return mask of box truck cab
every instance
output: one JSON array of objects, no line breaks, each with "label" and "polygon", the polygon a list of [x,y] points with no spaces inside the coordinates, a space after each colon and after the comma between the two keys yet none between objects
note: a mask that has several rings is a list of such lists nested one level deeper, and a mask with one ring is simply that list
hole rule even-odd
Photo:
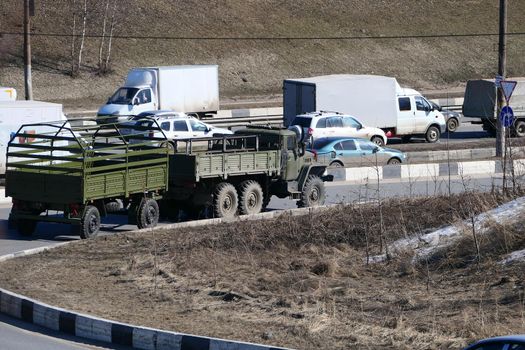
[{"label": "box truck cab", "polygon": [[177,112],[200,115],[215,113],[219,108],[219,102],[218,65],[185,65],[183,66],[155,67],[134,68],[129,71],[124,85],[117,90],[99,110],[97,114],[99,122],[114,122],[126,119],[130,116],[137,115],[145,111],[158,110],[169,110]]},{"label": "box truck cab", "polygon": [[289,127],[296,115],[322,110],[336,111],[340,113],[353,115],[366,125],[382,129],[388,137],[401,137],[406,141],[415,136],[423,136],[429,142],[435,142],[439,140],[441,133],[446,132],[446,124],[444,116],[437,110],[416,90],[400,87],[395,78],[389,77],[369,75],[355,75],[341,74],[299,79],[289,79],[284,81],[283,88],[284,124]]}]

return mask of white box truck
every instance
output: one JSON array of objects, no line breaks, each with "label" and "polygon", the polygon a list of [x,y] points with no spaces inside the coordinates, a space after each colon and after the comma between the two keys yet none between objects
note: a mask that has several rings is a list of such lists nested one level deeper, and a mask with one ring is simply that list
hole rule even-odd
[{"label": "white box truck", "polygon": [[12,101],[16,100],[17,96],[17,93],[15,89],[10,87],[0,87],[0,101]]},{"label": "white box truck", "polygon": [[[467,82],[462,109],[463,116],[467,117],[479,119],[479,121],[471,121],[475,124],[482,124],[484,129],[492,136],[496,136],[496,129],[498,113],[497,108],[497,90],[494,80],[479,79],[481,80],[470,80]],[[507,80],[516,81],[517,84],[512,94],[509,105],[513,109],[514,115],[514,121],[510,129],[513,136],[521,137],[525,137],[525,78],[510,78]]]},{"label": "white box truck", "polygon": [[128,74],[124,86],[120,87],[108,100],[106,104],[100,108],[97,114],[100,122],[114,122],[145,111],[164,110],[196,114],[200,116],[210,113],[215,113],[219,108],[219,92],[218,65],[182,65],[178,66],[132,68]]},{"label": "white box truck", "polygon": [[[6,167],[6,159],[7,145],[11,138],[19,129],[24,124],[30,124],[57,121],[66,121],[67,119],[63,113],[61,104],[52,103],[37,101],[32,101],[18,100],[16,101],[0,101],[0,176],[5,175]],[[29,127],[25,131],[29,134],[36,132]],[[31,142],[31,140],[25,140],[23,141]]]},{"label": "white box truck", "polygon": [[365,125],[383,129],[388,137],[401,137],[406,142],[413,136],[424,136],[428,142],[436,142],[447,128],[444,116],[437,110],[416,90],[400,87],[395,78],[382,76],[368,75],[356,75],[340,74],[298,79],[286,79],[283,83],[284,126],[290,126],[296,115],[316,111],[333,111],[353,115]]}]

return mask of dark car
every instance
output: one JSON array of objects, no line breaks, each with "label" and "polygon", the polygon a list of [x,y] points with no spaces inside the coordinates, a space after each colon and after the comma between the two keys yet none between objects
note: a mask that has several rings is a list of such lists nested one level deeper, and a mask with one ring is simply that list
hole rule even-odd
[{"label": "dark car", "polygon": [[504,336],[485,339],[477,342],[471,345],[463,350],[525,350],[525,335],[510,335],[508,336]]},{"label": "dark car", "polygon": [[432,103],[433,108],[441,112],[445,118],[446,122],[447,131],[453,133],[451,132],[455,132],[458,129],[461,124],[461,117],[462,117],[461,113],[455,111],[443,109],[442,108],[441,106],[434,102],[430,101],[431,105]]},{"label": "dark car", "polygon": [[398,150],[380,147],[373,142],[366,139],[358,138],[332,138],[329,137],[316,139],[308,145],[307,150],[313,153],[315,161],[334,167],[363,166],[368,166],[392,164],[398,164],[406,161],[406,154]]}]

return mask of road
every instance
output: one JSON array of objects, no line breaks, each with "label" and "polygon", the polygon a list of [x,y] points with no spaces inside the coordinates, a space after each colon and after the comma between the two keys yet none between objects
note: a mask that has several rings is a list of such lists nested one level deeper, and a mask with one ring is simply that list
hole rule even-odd
[{"label": "road", "polygon": [[[452,178],[449,185],[448,177],[436,180],[414,181],[402,181],[398,180],[384,181],[379,184],[373,182],[366,184],[344,183],[332,183],[327,185],[327,204],[358,202],[377,199],[378,192],[381,198],[391,198],[409,196],[442,194],[453,193],[460,193],[466,190],[490,190],[494,183],[502,183],[500,178],[462,178]],[[65,337],[59,333],[32,326],[4,316],[0,316],[0,349],[15,350],[24,350],[29,348],[71,350],[100,348],[95,344],[73,337]],[[40,223],[34,236],[30,238],[21,237],[16,232],[7,229],[7,219],[10,209],[9,204],[2,204],[0,208],[0,255],[36,247],[56,245],[62,242],[79,239],[79,237],[71,234],[68,225],[45,223]],[[112,234],[116,232],[128,231],[135,228],[124,223],[124,217],[115,216],[110,218],[103,226],[103,234]],[[295,208],[295,202],[285,199],[279,199],[274,197],[269,204],[269,210]],[[103,349],[126,349],[123,347],[107,347]]]}]

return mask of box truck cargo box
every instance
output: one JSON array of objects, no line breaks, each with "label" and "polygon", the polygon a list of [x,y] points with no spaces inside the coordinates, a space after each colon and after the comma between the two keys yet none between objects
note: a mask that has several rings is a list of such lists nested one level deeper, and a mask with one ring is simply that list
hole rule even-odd
[{"label": "box truck cargo box", "polygon": [[[54,121],[65,121],[67,120],[63,113],[61,104],[36,101],[30,101],[21,100],[17,101],[0,101],[0,175],[4,175],[6,170],[5,166],[7,145],[11,138],[19,129],[24,124],[30,124]],[[29,127],[25,132],[30,134],[35,132]],[[26,140],[29,142],[32,140]]]},{"label": "box truck cargo box", "polygon": [[406,138],[413,136],[425,136],[429,142],[437,141],[441,133],[446,131],[445,119],[442,114],[438,111],[418,92],[414,90],[400,87],[395,78],[389,77],[369,75],[351,75],[341,74],[298,79],[288,79],[283,81],[283,88],[284,126],[291,126],[296,115],[316,111],[332,111],[352,115],[365,125],[382,128],[389,137],[399,136]]},{"label": "box truck cargo box", "polygon": [[219,96],[218,65],[185,65],[182,66],[134,68],[130,70],[123,87],[119,88],[108,101],[106,105],[102,106],[97,113],[101,121],[112,122],[146,111],[161,110],[169,110],[200,115],[215,113],[219,108]]}]

